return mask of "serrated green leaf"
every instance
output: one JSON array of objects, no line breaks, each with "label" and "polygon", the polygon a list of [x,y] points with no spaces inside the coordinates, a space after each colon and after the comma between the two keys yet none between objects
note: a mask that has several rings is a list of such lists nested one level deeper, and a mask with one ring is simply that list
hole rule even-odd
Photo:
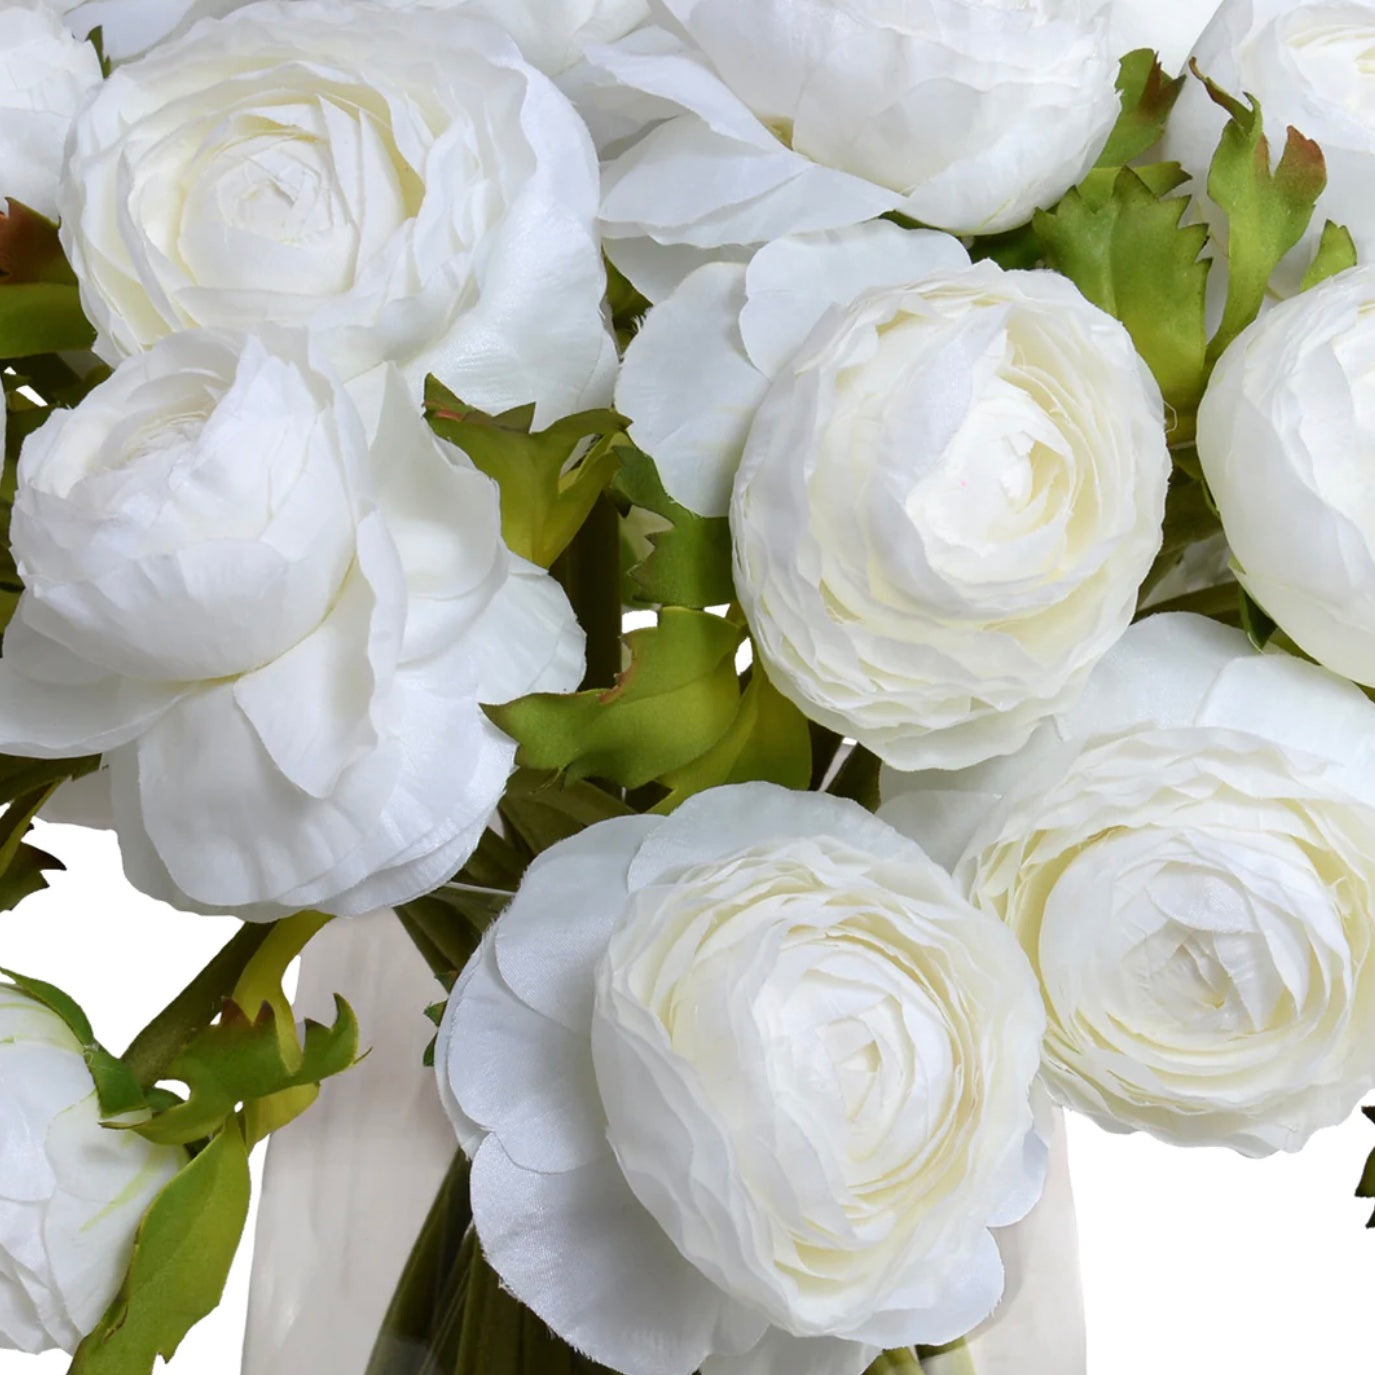
[{"label": "serrated green leaf", "polygon": [[1071,190],[1053,211],[1037,213],[1035,224],[1050,266],[1069,277],[1090,301],[1122,322],[1159,383],[1165,399],[1178,417],[1193,417],[1207,379],[1206,291],[1209,267],[1199,256],[1208,236],[1204,226],[1180,224],[1188,201],[1183,197],[1160,198],[1136,169],[1124,168],[1114,177],[1111,194],[1101,205],[1092,205],[1079,190]]},{"label": "serrated green leaf", "polygon": [[1204,77],[1192,63],[1211,97],[1229,116],[1209,170],[1208,193],[1227,217],[1227,297],[1222,322],[1210,346],[1209,357],[1214,360],[1259,315],[1273,271],[1303,237],[1327,180],[1324,157],[1318,145],[1290,126],[1283,155],[1273,171],[1260,103],[1248,94],[1244,104]]},{"label": "serrated green leaf", "polygon": [[530,405],[494,417],[468,406],[431,377],[426,382],[426,416],[435,433],[463,450],[500,488],[502,527],[506,544],[516,553],[547,569],[572,541],[615,474],[629,442],[625,436],[626,421],[611,410],[596,410],[565,417],[543,431],[531,433],[534,410]]},{"label": "serrated green leaf", "polygon": [[570,780],[555,773],[520,770],[510,780],[500,806],[501,816],[523,842],[533,856],[601,821],[635,814],[624,802],[591,782]]},{"label": "serrated green leaf", "polygon": [[65,867],[61,861],[41,850],[26,843],[25,839],[35,817],[60,784],[53,782],[13,798],[0,819],[0,911],[11,910],[25,898],[47,886],[46,872],[62,871]]},{"label": "serrated green leaf", "polygon": [[729,728],[738,707],[740,691],[733,659],[744,633],[733,622],[695,610],[665,608],[657,625],[625,636],[632,662],[612,689],[567,695],[539,694],[485,710],[497,726],[519,742],[518,763],[527,768],[566,771],[572,779],[595,777],[635,789],[687,764],[709,750]]},{"label": "serrated green leaf", "polygon": [[76,1352],[68,1375],[150,1375],[158,1355],[170,1360],[188,1331],[218,1305],[247,1217],[251,1189],[246,1145],[233,1120],[160,1191],[140,1223],[127,1275],[113,1303]]},{"label": "serrated green leaf", "polygon": [[661,781],[671,792],[651,810],[666,815],[688,798],[709,788],[754,781],[766,781],[797,790],[807,789],[811,775],[812,758],[810,725],[799,709],[777,691],[756,658],[749,683],[743,695],[734,721],[719,741],[702,756],[687,765],[664,775]]},{"label": "serrated green leaf", "polygon": [[1126,54],[1122,59],[1116,85],[1121,99],[1121,113],[1096,166],[1112,168],[1125,166],[1150,150],[1162,137],[1167,120],[1185,84],[1186,76],[1170,78],[1161,66],[1156,53],[1149,49],[1139,49]]},{"label": "serrated green leaf", "polygon": [[614,491],[634,506],[650,512],[667,522],[667,528],[648,533],[649,555],[630,568],[628,575],[639,600],[649,604],[699,609],[727,604],[734,599],[730,529],[728,519],[702,517],[682,506],[667,494],[652,459],[631,445],[626,446]]},{"label": "serrated green leaf", "polygon": [[307,1020],[298,1063],[289,1063],[279,1039],[276,1012],[265,1002],[257,1018],[250,1020],[236,1003],[227,1002],[219,1023],[205,1029],[188,1043],[166,1071],[165,1078],[185,1084],[189,1092],[184,1102],[130,1129],[150,1140],[170,1144],[188,1144],[213,1133],[245,1103],[316,1084],[350,1068],[358,1058],[359,1027],[349,1004],[336,995],[336,1020],[331,1027]]},{"label": "serrated green leaf", "polygon": [[1348,229],[1329,220],[1325,223],[1318,250],[1301,283],[1301,291],[1306,291],[1340,272],[1357,265],[1358,255],[1352,235]]},{"label": "serrated green leaf", "polygon": [[273,1012],[283,1062],[290,1068],[299,1063],[302,1051],[296,1032],[293,1009],[283,987],[283,980],[287,969],[308,943],[332,919],[324,913],[307,911],[276,922],[264,941],[249,959],[236,982],[230,999],[251,1019],[257,1018],[265,1005]]},{"label": "serrated green leaf", "polygon": [[82,311],[77,286],[63,283],[40,281],[8,284],[0,281],[0,359],[14,359],[71,349],[84,349],[95,339],[95,332]]}]

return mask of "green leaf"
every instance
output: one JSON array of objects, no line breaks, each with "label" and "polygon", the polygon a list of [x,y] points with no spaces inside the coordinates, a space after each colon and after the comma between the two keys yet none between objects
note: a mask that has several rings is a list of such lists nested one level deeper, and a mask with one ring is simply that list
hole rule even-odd
[{"label": "green leaf", "polygon": [[1043,249],[1032,224],[1028,223],[1017,228],[997,234],[976,237],[969,242],[969,252],[972,261],[992,260],[1005,270],[1019,270],[1032,269],[1042,265]]},{"label": "green leaf", "polygon": [[1260,104],[1248,94],[1244,105],[1197,71],[1196,62],[1191,64],[1213,100],[1230,115],[1211,164],[1208,180],[1208,194],[1227,216],[1227,254],[1228,290],[1222,323],[1210,346],[1209,357],[1214,360],[1256,318],[1264,301],[1271,276],[1278,264],[1302,239],[1327,179],[1324,159],[1319,145],[1290,126],[1283,155],[1273,170]]},{"label": "green leaf", "polygon": [[165,1078],[185,1084],[189,1094],[183,1102],[130,1129],[152,1141],[170,1144],[188,1144],[213,1133],[245,1103],[318,1083],[351,1067],[358,1060],[358,1022],[347,1002],[336,996],[336,1021],[330,1027],[308,1020],[305,1025],[305,1039],[298,1056],[285,1056],[278,1032],[278,1016],[267,1002],[252,1021],[235,1002],[226,1002],[220,1022],[205,1029],[188,1043],[166,1071]]},{"label": "green leaf", "polygon": [[567,695],[539,694],[485,710],[497,726],[519,742],[518,764],[535,769],[566,770],[571,778],[598,777],[628,788],[638,788],[698,758],[722,738],[737,713],[740,691],[733,660],[744,632],[732,622],[697,610],[665,608],[656,626],[626,635],[632,663],[612,689]]},{"label": "green leaf", "polygon": [[[1362,1177],[1355,1192],[1357,1198],[1368,1199],[1375,1198],[1375,1152],[1372,1152],[1366,1163]],[[1375,1124],[1375,1107],[1366,1106],[1361,1109],[1368,1120]],[[1367,1224],[1367,1228],[1375,1228],[1375,1214],[1373,1214]]]},{"label": "green leaf", "polygon": [[556,773],[519,770],[512,776],[500,806],[501,816],[534,856],[601,821],[635,814],[624,802],[593,783],[562,778]]},{"label": "green leaf", "polygon": [[63,350],[85,348],[95,339],[95,332],[82,311],[77,286],[63,283],[41,281],[17,283],[0,282],[0,358],[13,359]]},{"label": "green leaf", "polygon": [[77,280],[63,252],[55,223],[13,198],[6,198],[7,209],[0,213],[0,285],[46,282],[75,285]]},{"label": "green leaf", "polygon": [[[1053,211],[1039,212],[1034,222],[1050,266],[1072,279],[1087,299],[1122,322],[1157,379],[1167,404],[1190,425],[1207,380],[1206,292],[1209,264],[1198,258],[1208,236],[1203,225],[1180,225],[1188,199],[1158,194],[1138,170],[1125,167],[1113,177],[1110,193],[1097,205],[1080,189],[1071,190]],[[1156,183],[1171,186],[1172,173]]]},{"label": "green leaf", "polygon": [[78,1003],[62,990],[51,984],[0,967],[0,973],[21,991],[61,1018],[80,1044],[85,1060],[94,1080],[102,1113],[107,1117],[116,1117],[143,1109],[146,1105],[144,1095],[132,1071],[98,1043],[88,1018]]},{"label": "green leaf", "polygon": [[812,745],[809,723],[799,709],[776,690],[756,657],[751,676],[732,725],[710,750],[688,765],[665,774],[661,780],[671,793],[651,810],[667,814],[692,795],[714,787],[753,781],[766,781],[797,790],[806,790],[811,779]]},{"label": "green leaf", "polygon": [[46,872],[62,871],[65,867],[60,860],[24,842],[34,819],[60,784],[53,782],[13,798],[0,819],[0,911],[11,910],[25,898],[47,886]]},{"label": "green leaf", "polygon": [[1357,265],[1358,257],[1356,246],[1349,230],[1329,220],[1325,223],[1318,250],[1301,283],[1301,290],[1306,291],[1340,272]]},{"label": "green leaf", "polygon": [[607,278],[607,300],[613,327],[622,353],[638,329],[641,321],[652,305],[608,259],[604,259]]},{"label": "green leaf", "polygon": [[1222,532],[1221,522],[1201,476],[1195,478],[1177,461],[1170,478],[1162,534],[1162,546],[1142,585],[1139,604],[1143,603],[1159,584],[1178,564],[1192,545]]},{"label": "green leaf", "polygon": [[1186,82],[1185,75],[1171,79],[1160,65],[1157,55],[1149,49],[1139,49],[1126,54],[1122,59],[1116,85],[1121,97],[1121,113],[1097,164],[1101,167],[1123,167],[1147,152],[1162,138],[1167,120]]},{"label": "green leaf", "polygon": [[100,765],[100,756],[58,760],[30,759],[0,755],[0,803],[9,803],[22,796],[44,790],[68,780],[85,776],[95,771]]},{"label": "green leaf", "polygon": [[590,411],[564,418],[543,431],[531,433],[534,408],[530,405],[494,417],[468,406],[432,378],[427,379],[425,401],[427,418],[435,433],[463,450],[500,487],[503,535],[511,550],[546,569],[567,548],[616,473],[623,452],[629,447],[624,419],[611,410]]},{"label": "green leaf", "polygon": [[1252,644],[1258,650],[1264,650],[1278,628],[1276,623],[1245,590],[1238,588],[1241,627],[1246,633]]},{"label": "green leaf", "polygon": [[154,1200],[139,1226],[127,1275],[113,1303],[76,1352],[68,1375],[151,1375],[157,1355],[169,1360],[188,1331],[218,1305],[246,1221],[251,1189],[246,1145],[233,1120],[173,1178]]},{"label": "green leaf", "polygon": [[682,506],[667,494],[652,459],[632,446],[626,446],[614,491],[632,505],[666,520],[668,528],[648,533],[649,555],[630,568],[628,575],[640,601],[650,604],[703,608],[727,604],[734,599],[731,538],[728,519],[702,517]]}]

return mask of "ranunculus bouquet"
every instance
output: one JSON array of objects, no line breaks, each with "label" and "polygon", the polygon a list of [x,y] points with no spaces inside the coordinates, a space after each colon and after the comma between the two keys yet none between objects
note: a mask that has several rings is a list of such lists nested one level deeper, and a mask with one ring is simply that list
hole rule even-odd
[{"label": "ranunculus bouquet", "polygon": [[1375,1081],[1375,269],[1375,1],[1224,0],[1213,19],[1187,5],[1058,0],[2,0],[0,14],[0,355],[6,404],[0,583],[0,905],[10,909],[45,884],[36,818],[113,828],[132,885],[186,912],[237,915],[239,934],[119,1056],[49,971],[6,971],[0,987],[0,1348],[71,1351],[75,1375],[146,1375],[218,1301],[249,1210],[249,1151],[272,1133],[247,1375],[839,1375],[913,1371],[1084,1375],[1069,1207],[1055,1140],[1060,1106],[1182,1145],[1287,1152],[1353,1112]]}]

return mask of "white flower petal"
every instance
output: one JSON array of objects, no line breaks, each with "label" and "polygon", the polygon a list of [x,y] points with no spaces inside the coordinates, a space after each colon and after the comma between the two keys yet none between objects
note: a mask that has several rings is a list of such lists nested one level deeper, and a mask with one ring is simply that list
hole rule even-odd
[{"label": "white flower petal", "polygon": [[724,1304],[723,1297],[682,1258],[631,1194],[610,1157],[572,1172],[549,1174],[523,1170],[514,1164],[496,1137],[488,1137],[473,1162],[471,1181],[474,1218],[486,1255],[511,1291],[577,1350],[628,1375],[692,1375],[709,1352]]},{"label": "white flower petal", "polygon": [[738,321],[746,302],[744,267],[722,264],[700,268],[648,315],[627,350],[616,391],[616,407],[632,419],[631,437],[653,458],[668,494],[691,510],[707,516],[723,516],[729,508],[731,484],[755,412],[767,389],[767,378],[747,359]]}]

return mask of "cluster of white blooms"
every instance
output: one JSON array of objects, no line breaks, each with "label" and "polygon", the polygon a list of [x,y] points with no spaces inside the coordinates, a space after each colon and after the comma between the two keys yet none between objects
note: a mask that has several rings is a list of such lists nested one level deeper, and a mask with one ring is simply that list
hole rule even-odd
[{"label": "cluster of white blooms", "polygon": [[[1354,267],[1299,295],[1325,216],[1375,250],[1375,1],[751,0],[0,0],[0,195],[53,222],[108,376],[23,438],[9,539],[22,589],[0,656],[0,751],[32,759],[96,757],[128,876],[178,908],[267,922],[305,909],[346,917],[425,896],[464,868],[498,809],[518,748],[483,709],[579,687],[585,636],[558,581],[508,547],[512,497],[424,418],[428,377],[480,413],[527,412],[532,430],[613,404],[677,505],[729,529],[736,597],[762,682],[884,774],[884,821],[848,802],[760,783],[714,788],[671,814],[609,819],[540,853],[453,989],[435,1050],[440,1094],[468,1156],[475,1229],[502,1282],[574,1348],[628,1375],[860,1375],[882,1350],[958,1340],[995,1311],[1005,1286],[996,1232],[1024,1218],[1043,1187],[1049,1096],[1115,1127],[1258,1154],[1297,1147],[1375,1087],[1375,705],[1348,680],[1375,687],[1375,267]],[[1311,232],[1280,270],[1265,312],[1222,353],[1197,414],[1197,461],[1225,533],[1177,562],[1175,581],[1220,561],[1314,665],[1187,614],[1137,615],[1160,552],[1179,430],[1128,328],[1053,270],[999,266],[979,240],[1017,232],[1091,174],[1117,124],[1119,59],[1139,43],[1262,101],[1273,145],[1292,121],[1323,146],[1329,181]],[[0,987],[0,1347],[75,1346],[113,1296],[139,1214],[182,1156],[101,1126],[81,1048],[47,1010]],[[1227,250],[1205,179],[1226,115],[1191,78],[1164,136]],[[605,259],[643,299],[627,343]]]}]

